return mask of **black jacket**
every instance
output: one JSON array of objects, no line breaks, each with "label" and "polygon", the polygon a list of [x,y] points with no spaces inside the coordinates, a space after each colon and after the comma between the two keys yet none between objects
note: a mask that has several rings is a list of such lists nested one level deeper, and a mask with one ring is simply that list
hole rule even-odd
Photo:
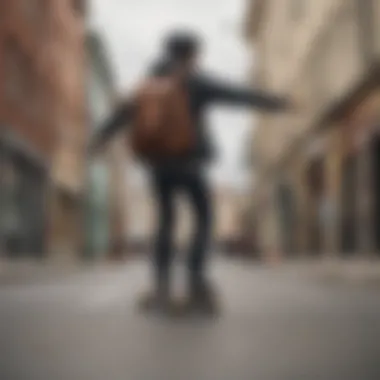
[{"label": "black jacket", "polygon": [[[287,102],[281,98],[264,94],[258,91],[254,91],[248,88],[239,87],[222,81],[201,73],[193,73],[187,80],[186,85],[189,92],[190,106],[196,132],[196,149],[184,160],[206,161],[213,157],[213,150],[212,142],[205,125],[205,114],[207,109],[213,105],[220,105],[239,106],[255,108],[264,111],[274,112],[281,111],[287,108]],[[133,118],[133,104],[123,104],[102,129],[98,142],[100,144],[104,143],[115,132]],[[164,76],[170,74],[171,68],[170,63],[162,62],[154,67],[150,74],[154,76]]]}]

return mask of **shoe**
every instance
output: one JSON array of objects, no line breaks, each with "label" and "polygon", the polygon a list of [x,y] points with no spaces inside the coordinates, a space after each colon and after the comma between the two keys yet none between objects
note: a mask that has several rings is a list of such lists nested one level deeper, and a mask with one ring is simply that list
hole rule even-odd
[{"label": "shoe", "polygon": [[162,293],[157,291],[153,291],[142,295],[139,300],[138,303],[139,310],[144,312],[165,311],[170,308],[170,298],[168,293]]},{"label": "shoe", "polygon": [[219,304],[216,293],[212,286],[206,281],[201,282],[196,284],[191,287],[190,294],[187,304],[187,310],[190,311],[199,312],[202,314],[210,316],[215,316],[219,314],[220,310]]}]

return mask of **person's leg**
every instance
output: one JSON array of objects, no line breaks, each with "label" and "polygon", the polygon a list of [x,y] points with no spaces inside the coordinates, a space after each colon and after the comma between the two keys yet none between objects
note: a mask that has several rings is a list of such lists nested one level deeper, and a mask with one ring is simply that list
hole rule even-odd
[{"label": "person's leg", "polygon": [[175,212],[174,208],[175,184],[172,178],[166,173],[154,173],[152,177],[153,187],[153,194],[155,198],[158,215],[158,224],[155,240],[153,262],[153,266],[156,290],[167,295],[169,291],[170,272],[170,268],[173,252],[173,232]]},{"label": "person's leg", "polygon": [[191,289],[195,289],[199,286],[203,287],[206,279],[205,276],[205,268],[211,236],[212,228],[212,202],[211,195],[208,183],[204,175],[199,171],[190,173],[185,179],[183,186],[186,193],[190,201],[191,206],[194,211],[195,219],[194,234],[191,242],[189,254],[189,277]]},{"label": "person's leg", "polygon": [[174,217],[174,207],[175,185],[171,177],[166,174],[156,172],[152,172],[151,177],[152,187],[158,214],[158,222],[154,245],[152,262],[154,289],[143,297],[140,301],[140,307],[145,310],[164,310],[170,305],[170,268],[172,257],[172,241]]},{"label": "person's leg", "polygon": [[194,235],[190,245],[189,260],[189,296],[185,305],[185,311],[199,311],[211,315],[217,315],[219,307],[216,295],[207,277],[206,270],[206,264],[211,237],[212,227],[212,204],[211,193],[206,179],[201,172],[195,172],[185,176],[182,186],[184,191],[188,196],[195,215]]}]

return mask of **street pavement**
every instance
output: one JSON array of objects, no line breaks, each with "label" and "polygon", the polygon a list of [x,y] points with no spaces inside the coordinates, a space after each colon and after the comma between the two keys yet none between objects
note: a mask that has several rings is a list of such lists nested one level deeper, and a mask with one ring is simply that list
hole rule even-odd
[{"label": "street pavement", "polygon": [[[191,380],[380,380],[380,287],[343,281],[329,281],[308,266],[268,268],[235,262],[215,261],[212,276],[219,289],[223,310],[219,319],[186,318],[177,320],[161,317],[140,315],[135,306],[137,295],[149,287],[147,263],[135,262],[44,277],[44,271],[35,271],[34,278],[24,282],[19,279],[0,287],[0,380]],[[176,286],[180,291],[181,268],[176,268]]]}]

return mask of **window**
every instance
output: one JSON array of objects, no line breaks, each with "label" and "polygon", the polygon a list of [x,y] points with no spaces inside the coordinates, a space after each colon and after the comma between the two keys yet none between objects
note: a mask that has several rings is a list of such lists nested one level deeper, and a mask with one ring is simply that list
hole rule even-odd
[{"label": "window", "polygon": [[38,113],[39,91],[37,91],[39,87],[38,79],[36,78],[34,72],[29,64],[25,69],[25,75],[26,79],[25,92],[23,95],[23,104],[25,111],[32,120],[36,120],[36,114]]},{"label": "window", "polygon": [[6,8],[10,5],[7,6],[5,3],[5,1],[0,0],[0,23],[2,20],[6,20],[7,16],[6,13],[8,9]]},{"label": "window", "polygon": [[44,102],[44,87],[42,84],[41,78],[33,72],[30,72],[30,100],[27,104],[27,109],[32,119],[38,121],[42,120],[43,113],[45,105]]},{"label": "window", "polygon": [[372,58],[372,54],[374,49],[375,27],[374,25],[375,17],[373,16],[375,13],[373,0],[356,0],[355,2],[356,10],[356,16],[358,20],[359,24],[359,45],[361,49],[361,53],[366,63],[370,63]]},{"label": "window", "polygon": [[80,17],[84,17],[85,11],[85,1],[83,0],[72,0],[72,3],[75,14]]},{"label": "window", "polygon": [[30,24],[43,30],[45,26],[45,17],[47,4],[45,0],[21,0],[19,3],[21,13],[26,21]]},{"label": "window", "polygon": [[5,81],[4,85],[5,89],[5,95],[8,100],[15,103],[19,103],[28,92],[28,70],[27,59],[17,42],[13,39],[8,39],[5,44],[4,59],[5,77]]},{"label": "window", "polygon": [[305,14],[305,10],[306,2],[310,0],[290,0],[289,8],[290,16],[291,20],[295,22],[300,20],[303,16]]},{"label": "window", "polygon": [[34,119],[37,118],[41,108],[40,86],[41,84],[38,77],[33,69],[31,62],[28,57],[23,51],[17,41],[13,39],[9,39],[5,42],[4,61],[5,76],[4,85],[4,89],[5,97],[9,103],[25,112]]},{"label": "window", "polygon": [[316,45],[314,50],[314,54],[310,58],[310,83],[312,90],[312,100],[315,107],[319,108],[323,106],[326,100],[327,94],[327,88],[326,75],[328,75],[326,68],[326,63],[328,59],[329,47],[329,40],[330,36],[329,33],[325,33],[325,35],[321,35],[319,40]]}]

